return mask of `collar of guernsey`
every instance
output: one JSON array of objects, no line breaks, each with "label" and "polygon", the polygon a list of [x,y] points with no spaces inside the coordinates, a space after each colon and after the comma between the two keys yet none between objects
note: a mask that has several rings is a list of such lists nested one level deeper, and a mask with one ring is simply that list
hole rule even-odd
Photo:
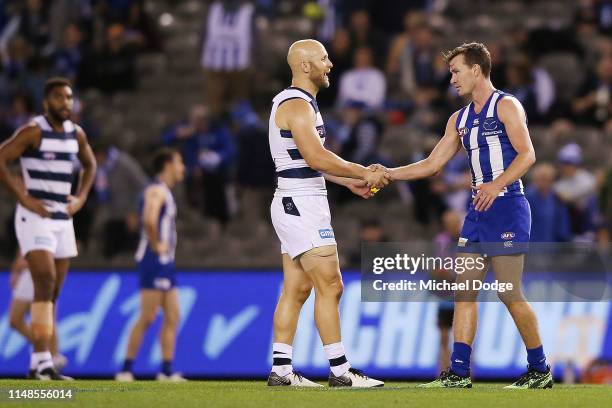
[{"label": "collar of guernsey", "polygon": [[[472,102],[460,110],[455,125],[463,146],[468,155],[468,162],[470,169],[472,181],[472,195],[475,195],[477,186],[494,180],[504,172],[518,154],[511,143],[504,125],[498,117],[497,107],[499,102],[504,98],[514,98],[514,96],[495,89],[480,112],[476,113]],[[499,196],[524,196],[523,182],[519,179],[507,186],[500,192]]]},{"label": "collar of guernsey", "polygon": [[73,122],[68,120],[63,123],[63,131],[55,131],[44,115],[33,118],[33,123],[41,129],[41,138],[40,145],[36,148],[29,148],[25,151],[20,159],[24,183],[29,195],[43,201],[45,208],[51,213],[50,218],[57,220],[70,220],[67,210],[68,197],[71,192],[74,164],[79,148],[76,133],[76,127]]},{"label": "collar of guernsey", "polygon": [[277,188],[275,192],[275,196],[285,197],[290,196],[321,195],[327,195],[325,180],[321,173],[309,167],[299,151],[290,130],[281,129],[276,125],[275,116],[280,105],[292,99],[303,99],[310,105],[316,115],[316,120],[315,124],[321,143],[325,142],[326,132],[322,116],[317,105],[316,100],[311,94],[301,88],[290,87],[280,92],[274,97],[269,122],[269,142],[271,155],[275,165],[277,178]]}]

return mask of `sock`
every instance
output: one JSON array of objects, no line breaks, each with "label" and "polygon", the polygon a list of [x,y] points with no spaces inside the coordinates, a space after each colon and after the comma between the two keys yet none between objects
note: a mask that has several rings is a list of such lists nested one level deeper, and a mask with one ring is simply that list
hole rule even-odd
[{"label": "sock", "polygon": [[453,373],[462,377],[468,377],[470,374],[470,359],[472,348],[467,344],[459,342],[455,342],[453,347],[453,351],[451,357],[451,365],[450,369]]},{"label": "sock", "polygon": [[125,359],[121,370],[123,372],[132,372],[133,364],[133,359]]},{"label": "sock", "polygon": [[281,343],[273,343],[273,361],[272,372],[273,372],[280,376],[284,376],[292,372],[293,372],[292,361],[292,346],[287,344]]},{"label": "sock", "polygon": [[169,376],[173,375],[172,374],[172,360],[164,360],[162,363],[161,367],[161,371],[164,375]]},{"label": "sock", "polygon": [[39,372],[45,369],[53,366],[52,356],[49,351],[45,351],[41,352],[33,352],[31,356],[30,368],[38,370]]},{"label": "sock", "polygon": [[546,358],[543,350],[543,346],[539,346],[539,347],[531,349],[527,349],[527,358],[529,367],[539,372],[545,373],[549,371],[546,362]]},{"label": "sock", "polygon": [[324,345],[325,354],[328,359],[330,363],[330,368],[334,376],[338,377],[346,373],[351,367],[345,355],[345,351],[342,342],[330,344],[328,345]]}]

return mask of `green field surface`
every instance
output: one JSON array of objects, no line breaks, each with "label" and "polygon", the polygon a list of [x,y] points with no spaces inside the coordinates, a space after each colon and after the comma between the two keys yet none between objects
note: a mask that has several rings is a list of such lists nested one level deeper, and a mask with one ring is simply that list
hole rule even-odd
[{"label": "green field surface", "polygon": [[[328,388],[312,389],[281,387],[267,387],[264,381],[192,381],[185,383],[162,383],[151,381],[139,381],[131,383],[119,383],[112,381],[76,381],[68,383],[27,381],[23,380],[0,380],[0,407],[24,406],[41,407],[49,406],[58,407],[65,406],[113,408],[136,407],[283,407],[291,408],[302,407],[330,408],[335,407],[442,407],[491,407],[495,408],[510,407],[612,407],[612,386],[584,385],[555,385],[553,389],[541,390],[503,390],[503,383],[476,383],[473,389],[416,389],[417,383],[399,382],[390,382],[380,389],[332,389]],[[53,389],[58,388],[72,389],[72,400],[40,400],[9,399],[9,389]]]}]

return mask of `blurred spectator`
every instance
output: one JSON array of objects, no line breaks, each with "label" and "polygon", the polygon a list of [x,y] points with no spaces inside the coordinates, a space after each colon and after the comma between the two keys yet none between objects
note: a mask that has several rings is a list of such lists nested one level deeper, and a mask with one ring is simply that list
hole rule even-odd
[{"label": "blurred spectator", "polygon": [[349,266],[353,268],[360,268],[361,264],[361,244],[372,244],[385,242],[389,239],[385,235],[382,225],[379,219],[373,218],[361,220],[358,233],[360,241],[358,248],[349,256]]},{"label": "blurred spectator", "polygon": [[551,164],[543,163],[535,166],[532,171],[532,184],[526,189],[526,197],[530,204],[532,215],[532,222],[530,242],[566,242],[571,240],[571,236],[569,212],[567,206],[558,198],[553,189],[556,173],[555,169]]},{"label": "blurred spectator", "polygon": [[333,64],[333,67],[328,75],[329,77],[330,86],[324,92],[320,92],[317,96],[317,103],[320,108],[324,108],[333,106],[337,98],[340,80],[341,75],[351,67],[352,61],[351,62],[350,35],[347,29],[341,28],[336,31],[331,43],[327,48],[330,60]]},{"label": "blurred spectator", "polygon": [[582,155],[582,149],[576,143],[571,143],[564,146],[559,150],[557,158],[560,166],[560,178],[554,185],[554,190],[560,199],[568,206],[570,215],[572,236],[573,234],[578,239],[590,239],[594,228],[594,221],[596,206],[595,187],[596,189],[595,177],[589,172],[582,167],[583,158]]},{"label": "blurred spectator", "polygon": [[147,183],[147,176],[137,162],[128,154],[112,146],[104,146],[95,150],[98,167],[94,186],[96,201],[106,213],[106,220],[104,225],[103,252],[105,257],[112,257],[122,252],[135,250],[139,237],[139,223],[138,206],[142,192]]},{"label": "blurred spectator", "polygon": [[612,166],[609,165],[607,170],[604,174],[602,185],[599,195],[599,210],[602,217],[598,240],[603,243],[609,244],[612,236]]},{"label": "blurred spectator", "polygon": [[129,6],[129,10],[126,22],[126,42],[133,45],[140,50],[150,52],[157,52],[162,50],[162,43],[160,34],[154,22],[144,9],[144,0],[136,0]]},{"label": "blurred spectator", "polygon": [[370,48],[373,53],[374,65],[378,67],[382,67],[384,62],[384,58],[386,54],[386,42],[384,37],[377,28],[371,25],[370,16],[367,10],[361,9],[353,12],[350,16],[348,27],[350,35],[350,53],[352,57],[358,48],[365,47]]},{"label": "blurred spectator", "polygon": [[273,162],[270,158],[267,127],[263,125],[248,102],[243,102],[236,105],[232,111],[233,130],[236,136],[237,146],[237,181],[240,189],[241,205],[241,212],[244,219],[252,222],[266,220],[268,215],[269,199],[275,183],[275,168]]},{"label": "blurred spectator", "polygon": [[340,86],[337,104],[340,106],[344,105],[347,101],[354,101],[363,102],[366,107],[372,109],[381,109],[384,103],[386,90],[386,82],[384,74],[377,68],[373,67],[372,54],[372,50],[366,47],[361,47],[356,50],[354,56],[354,68],[343,73],[340,79]]},{"label": "blurred spectator", "polygon": [[54,58],[54,69],[56,74],[70,79],[74,84],[78,76],[83,55],[82,44],[82,34],[80,29],[75,23],[71,23],[64,28],[63,45],[56,52]]},{"label": "blurred spectator", "polygon": [[600,59],[596,67],[596,73],[588,77],[582,86],[573,102],[572,107],[575,118],[581,122],[602,124],[612,117],[612,101],[611,97],[612,89],[612,54],[604,54]]},{"label": "blurred spectator", "polygon": [[201,62],[204,69],[206,78],[207,104],[214,116],[227,111],[235,102],[248,99],[250,86],[249,81],[248,71],[251,66],[251,57],[253,42],[253,20],[255,8],[251,2],[238,0],[228,0],[224,1],[215,1],[210,5],[205,23],[206,34],[203,46]]},{"label": "blurred spectator", "polygon": [[507,87],[505,90],[516,97],[521,103],[529,121],[537,120],[538,116],[537,105],[537,100],[533,84],[533,78],[529,67],[525,61],[516,61],[508,66],[506,72],[506,79]]},{"label": "blurred spectator", "polygon": [[13,99],[10,109],[7,116],[7,124],[11,129],[11,133],[18,129],[20,127],[28,123],[33,116],[33,109],[31,101],[26,94],[17,94]]},{"label": "blurred spectator", "polygon": [[162,138],[165,144],[177,147],[182,153],[187,170],[187,197],[190,204],[197,208],[202,201],[204,214],[216,219],[224,225],[229,219],[229,213],[227,195],[229,177],[235,154],[235,149],[231,134],[225,127],[219,124],[211,124],[207,107],[200,105],[196,105],[191,110],[189,122],[180,124],[163,134]]},{"label": "blurred spectator", "polygon": [[35,50],[35,52],[45,55],[49,55],[52,50],[52,45],[50,41],[49,8],[48,9],[49,2],[43,2],[43,0],[24,0],[21,12],[18,17],[18,34],[26,39],[26,40]]},{"label": "blurred spectator", "polygon": [[92,56],[91,60],[84,63],[83,71],[86,78],[83,83],[111,94],[117,91],[123,91],[135,89],[137,79],[134,59],[135,55],[133,49],[125,43],[125,29],[122,24],[116,23],[108,26],[106,30],[106,43],[103,49]]},{"label": "blurred spectator", "polygon": [[379,152],[379,148],[382,138],[384,129],[383,124],[376,116],[368,111],[366,106],[363,102],[350,100],[345,103],[342,113],[343,127],[337,132],[341,133],[338,136],[341,143],[341,151],[340,155],[350,161],[358,163],[366,166],[375,163],[379,163],[389,165],[388,160],[381,156]]},{"label": "blurred spectator", "polygon": [[501,42],[491,42],[486,44],[491,56],[491,68],[490,79],[497,89],[506,89],[507,85],[506,79],[507,61],[507,51]]}]

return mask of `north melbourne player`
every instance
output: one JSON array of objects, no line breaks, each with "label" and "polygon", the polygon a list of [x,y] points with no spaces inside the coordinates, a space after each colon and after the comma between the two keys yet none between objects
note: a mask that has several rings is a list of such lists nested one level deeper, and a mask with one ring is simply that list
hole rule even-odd
[{"label": "north melbourne player", "polygon": [[[536,160],[528,129],[525,111],[519,101],[513,96],[495,89],[490,79],[491,61],[489,51],[482,43],[470,43],[459,46],[445,55],[451,74],[451,83],[460,95],[469,99],[470,103],[449,118],[444,135],[429,157],[419,162],[390,170],[394,180],[414,180],[432,176],[441,170],[462,145],[467,152],[472,178],[473,197],[457,246],[458,256],[469,257],[488,255],[484,268],[473,270],[457,275],[457,283],[483,279],[490,264],[499,282],[512,282],[514,290],[498,294],[510,313],[520,333],[527,350],[528,371],[513,384],[505,388],[552,388],[553,380],[541,342],[536,316],[521,290],[524,257],[530,237],[531,217],[529,205],[524,195],[521,178]],[[455,307],[453,323],[454,344],[449,371],[442,372],[438,379],[422,386],[427,387],[471,387],[470,372],[470,358],[477,325],[477,291],[455,292]]]},{"label": "north melbourne player", "polygon": [[187,381],[178,373],[173,372],[172,368],[179,317],[179,300],[176,284],[174,258],[177,240],[176,227],[177,208],[171,189],[184,178],[185,168],[180,153],[172,149],[164,148],[157,152],[153,160],[153,170],[156,179],[145,189],[141,206],[141,216],[142,228],[141,239],[136,254],[140,279],[140,314],[130,333],[126,355],[121,372],[117,373],[116,380],[126,382],[134,380],[133,371],[133,364],[146,331],[155,320],[159,309],[163,310],[163,318],[160,339],[162,354],[162,364],[157,377],[158,381],[179,382]]},{"label": "north melbourne player", "polygon": [[[53,364],[50,345],[54,330],[54,306],[69,268],[70,258],[77,256],[77,249],[73,225],[72,216],[81,209],[91,188],[95,176],[96,166],[95,158],[83,130],[69,119],[74,104],[72,86],[68,80],[61,78],[52,78],[44,84],[44,115],[37,116],[28,124],[18,130],[15,135],[0,146],[0,180],[18,201],[15,217],[15,228],[21,252],[25,257],[32,276],[34,288],[34,300],[31,306],[31,332],[34,351],[31,357],[31,368],[29,377],[44,380],[64,380],[69,378],[59,374]],[[83,170],[80,184],[76,196],[70,195],[74,162],[77,157]],[[21,165],[25,189],[18,180],[10,174],[7,164],[19,158]]]},{"label": "north melbourne player", "polygon": [[324,147],[325,127],[315,99],[319,89],[329,87],[328,74],[333,66],[323,45],[316,40],[302,40],[294,43],[289,49],[287,59],[293,75],[291,86],[274,97],[269,123],[269,141],[278,179],[278,184],[271,207],[272,222],[281,243],[284,283],[274,316],[273,366],[268,381],[269,386],[319,386],[292,370],[292,346],[301,308],[314,287],[315,293],[315,321],[331,368],[329,386],[370,387],[382,386],[383,382],[369,378],[349,364],[341,341],[339,303],[343,288],[336,245],[327,198],[325,179],[347,187],[357,195],[367,198],[372,195],[371,188],[380,188],[388,183],[388,173],[382,169],[367,168],[357,164],[345,161]]}]

